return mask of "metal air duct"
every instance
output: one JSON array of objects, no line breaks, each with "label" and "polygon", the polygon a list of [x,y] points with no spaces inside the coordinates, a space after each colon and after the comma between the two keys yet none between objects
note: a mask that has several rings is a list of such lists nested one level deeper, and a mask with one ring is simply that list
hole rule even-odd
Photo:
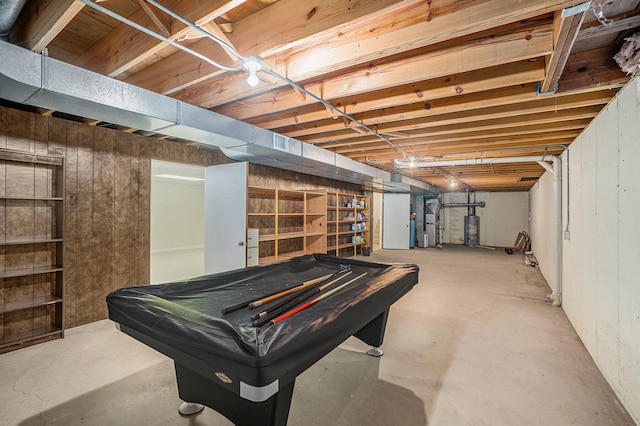
[{"label": "metal air duct", "polygon": [[232,159],[358,184],[384,191],[410,191],[433,192],[434,187],[407,177],[398,178],[390,173],[356,161],[335,153],[291,138],[287,150],[274,149],[273,142],[275,133],[160,94],[155,93],[27,50],[0,40],[0,97],[15,102],[54,110],[138,129],[188,140],[205,147],[216,147]]},{"label": "metal air duct", "polygon": [[3,0],[0,4],[0,40],[5,41],[9,41],[11,29],[15,23],[27,0]]}]

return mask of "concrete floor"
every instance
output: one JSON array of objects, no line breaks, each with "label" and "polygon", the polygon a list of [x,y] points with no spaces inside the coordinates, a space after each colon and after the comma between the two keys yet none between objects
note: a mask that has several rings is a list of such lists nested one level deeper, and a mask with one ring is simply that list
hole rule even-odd
[{"label": "concrete floor", "polygon": [[[420,284],[392,307],[381,359],[365,355],[366,346],[352,337],[297,378],[289,420],[290,426],[367,425],[634,425],[593,362],[561,309],[552,307],[544,300],[549,288],[538,271],[522,263],[523,255],[448,245],[444,250],[420,249],[401,251],[376,251],[369,259],[373,261],[417,263],[420,267]],[[112,323],[107,320],[68,330],[65,338],[0,356],[0,425],[86,424],[97,425],[231,425],[229,421],[209,408],[190,419],[177,415],[178,400],[172,361],[116,330]]]}]

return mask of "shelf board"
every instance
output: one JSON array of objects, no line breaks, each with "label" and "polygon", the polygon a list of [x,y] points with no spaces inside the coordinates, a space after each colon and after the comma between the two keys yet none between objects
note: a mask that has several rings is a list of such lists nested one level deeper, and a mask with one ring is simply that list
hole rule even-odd
[{"label": "shelf board", "polygon": [[28,332],[20,333],[14,335],[6,336],[0,338],[0,348],[9,346],[21,343],[48,337],[59,335],[59,337],[62,337],[63,330],[58,327],[49,326],[45,327],[38,328]]},{"label": "shelf board", "polygon": [[18,197],[6,196],[2,196],[0,199],[5,200],[29,201],[63,201],[64,199],[65,198],[59,197]]},{"label": "shelf board", "polygon": [[278,213],[278,216],[283,217],[304,217],[304,213]]},{"label": "shelf board", "polygon": [[304,191],[290,190],[278,190],[278,197],[299,198],[304,198]]},{"label": "shelf board", "polygon": [[301,238],[305,235],[304,231],[297,231],[299,232],[294,232],[280,233],[277,235],[277,239],[280,240],[297,238]]},{"label": "shelf board", "polygon": [[307,232],[306,235],[308,237],[316,237],[320,236],[321,237],[325,237],[327,234],[324,232]]},{"label": "shelf board", "polygon": [[324,212],[307,212],[306,215],[308,216],[312,216],[319,217],[324,216],[327,214]]},{"label": "shelf board", "polygon": [[276,260],[275,256],[270,256],[266,257],[260,257],[259,260],[259,264],[266,264],[275,262]]},{"label": "shelf board", "polygon": [[294,252],[290,252],[278,255],[278,260],[286,259],[290,259],[296,257],[304,255],[304,251],[296,251]]},{"label": "shelf board", "polygon": [[0,150],[0,160],[10,161],[23,163],[38,164],[54,166],[63,166],[63,158],[58,156],[51,156],[43,154],[30,153],[5,149],[4,148]]},{"label": "shelf board", "polygon": [[330,245],[332,246],[327,246],[327,251],[332,251],[337,249],[338,248],[334,245]]},{"label": "shelf board", "polygon": [[277,214],[274,212],[271,212],[267,213],[248,213],[248,216],[265,217],[270,216],[274,216]]},{"label": "shelf board", "polygon": [[37,238],[33,239],[15,239],[0,241],[0,246],[15,245],[37,244],[52,243],[61,242],[64,240],[61,238],[52,239],[50,238]]},{"label": "shelf board", "polygon": [[10,312],[42,306],[63,302],[61,297],[48,295],[48,296],[37,297],[32,299],[2,304],[0,306],[0,314],[4,314]]},{"label": "shelf board", "polygon": [[341,231],[336,234],[340,235],[351,235],[355,234],[355,231]]},{"label": "shelf board", "polygon": [[326,194],[328,193],[321,191],[313,191],[305,190],[305,191],[307,194],[307,196],[319,197],[328,195]]},{"label": "shelf board", "polygon": [[260,235],[259,236],[259,242],[261,242],[274,241],[276,238],[275,234],[262,234]]},{"label": "shelf board", "polygon": [[273,195],[275,195],[275,189],[273,188],[262,187],[256,186],[248,186],[248,193],[251,194]]},{"label": "shelf board", "polygon": [[47,266],[45,267],[41,267],[24,269],[10,270],[0,271],[0,278],[11,278],[16,277],[33,275],[40,274],[62,271],[63,268],[55,266]]},{"label": "shelf board", "polygon": [[337,247],[337,249],[352,248],[357,244],[349,243],[345,243],[343,244],[339,244]]}]

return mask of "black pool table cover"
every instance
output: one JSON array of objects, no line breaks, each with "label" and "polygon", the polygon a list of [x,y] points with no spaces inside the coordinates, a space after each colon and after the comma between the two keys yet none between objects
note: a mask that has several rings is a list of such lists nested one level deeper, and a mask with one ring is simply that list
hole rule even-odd
[{"label": "black pool table cover", "polygon": [[[110,319],[116,322],[125,332],[171,357],[179,363],[201,374],[216,378],[235,393],[254,401],[264,401],[353,334],[372,346],[379,346],[382,342],[389,306],[410,290],[418,281],[418,266],[411,264],[386,264],[315,254],[298,257],[287,261],[204,276],[181,282],[125,288],[112,292],[107,298]],[[309,280],[339,271],[342,265],[349,265],[353,272],[340,283],[366,272],[365,276],[318,303],[276,324],[256,327],[251,324],[251,316],[262,310],[245,308],[223,315],[222,308],[281,289],[291,288]],[[378,332],[367,332],[366,327],[377,319]],[[242,392],[242,386],[249,389],[265,389],[263,393]]]}]

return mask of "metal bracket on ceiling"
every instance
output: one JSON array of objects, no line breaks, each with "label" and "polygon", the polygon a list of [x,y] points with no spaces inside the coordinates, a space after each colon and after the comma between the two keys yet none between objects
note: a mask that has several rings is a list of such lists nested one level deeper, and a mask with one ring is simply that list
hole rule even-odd
[{"label": "metal bracket on ceiling", "polygon": [[540,89],[542,83],[543,82],[539,81],[535,83],[535,93],[538,97],[542,97],[549,96],[556,94],[558,89],[558,85],[556,82],[556,84],[552,91],[546,92],[541,92]]}]

